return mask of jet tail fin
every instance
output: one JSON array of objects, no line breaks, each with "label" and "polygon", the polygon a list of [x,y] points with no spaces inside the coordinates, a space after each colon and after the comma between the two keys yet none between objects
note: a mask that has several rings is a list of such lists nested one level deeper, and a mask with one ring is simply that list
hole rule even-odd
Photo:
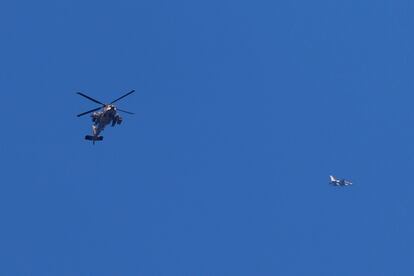
[{"label": "jet tail fin", "polygon": [[337,181],[335,177],[331,175],[329,176],[330,178],[331,183],[332,182],[336,182]]}]

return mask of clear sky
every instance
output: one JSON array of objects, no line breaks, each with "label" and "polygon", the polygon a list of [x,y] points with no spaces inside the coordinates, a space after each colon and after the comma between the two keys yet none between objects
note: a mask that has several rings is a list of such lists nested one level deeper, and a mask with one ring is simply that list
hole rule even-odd
[{"label": "clear sky", "polygon": [[[373,275],[414,275],[413,169],[414,165],[414,56],[413,19],[413,1],[355,0],[340,1],[322,0],[263,1],[227,0],[193,1],[188,0],[100,1],[18,1],[0,1],[0,92],[2,103],[0,169],[0,275],[314,275],[318,276]],[[89,116],[77,118],[76,114],[94,108],[95,104],[77,95],[79,90],[103,101],[108,102],[132,89],[138,92],[119,102],[119,107],[137,113],[125,116],[122,126],[105,129],[105,140],[94,146],[82,138],[92,130]],[[327,184],[329,173],[354,180],[354,187],[337,188]]]}]

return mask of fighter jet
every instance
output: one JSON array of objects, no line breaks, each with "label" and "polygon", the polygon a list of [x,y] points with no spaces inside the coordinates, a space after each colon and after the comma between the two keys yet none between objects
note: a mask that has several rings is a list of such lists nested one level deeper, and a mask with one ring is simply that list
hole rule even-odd
[{"label": "fighter jet", "polygon": [[342,179],[338,179],[334,176],[330,175],[329,178],[330,176],[330,184],[334,185],[335,186],[347,186],[352,185],[352,182],[348,180]]}]

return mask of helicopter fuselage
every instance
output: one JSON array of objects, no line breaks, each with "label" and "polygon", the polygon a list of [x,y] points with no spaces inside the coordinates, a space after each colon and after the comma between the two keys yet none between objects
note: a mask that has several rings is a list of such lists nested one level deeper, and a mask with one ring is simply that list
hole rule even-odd
[{"label": "helicopter fuselage", "polygon": [[112,126],[115,126],[115,124],[120,124],[122,121],[122,117],[117,114],[116,109],[113,105],[108,105],[103,107],[102,111],[96,112],[95,112],[91,115],[93,123],[94,123],[92,127],[93,132],[93,136],[97,137],[104,130],[107,125],[112,123]]}]

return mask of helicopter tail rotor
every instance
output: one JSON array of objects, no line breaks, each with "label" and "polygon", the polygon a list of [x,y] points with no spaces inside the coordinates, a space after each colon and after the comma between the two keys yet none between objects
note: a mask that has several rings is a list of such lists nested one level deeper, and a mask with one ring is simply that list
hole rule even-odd
[{"label": "helicopter tail rotor", "polygon": [[85,140],[94,141],[101,141],[103,140],[103,136],[98,136],[86,135],[85,138]]}]

